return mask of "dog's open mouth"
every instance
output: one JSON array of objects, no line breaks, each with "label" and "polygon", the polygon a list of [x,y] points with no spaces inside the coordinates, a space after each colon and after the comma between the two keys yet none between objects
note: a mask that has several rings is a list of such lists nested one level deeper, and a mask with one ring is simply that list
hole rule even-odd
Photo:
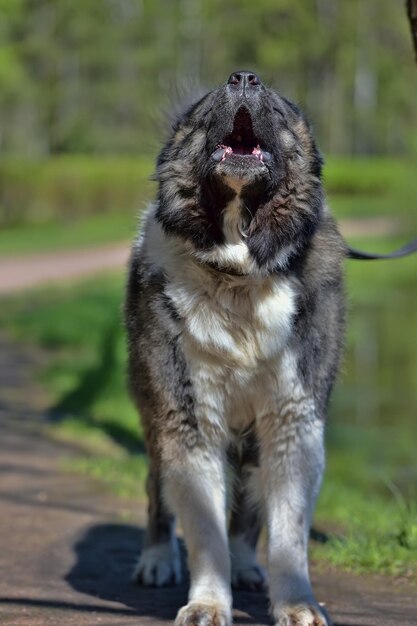
[{"label": "dog's open mouth", "polygon": [[225,138],[223,143],[218,145],[212,156],[215,160],[220,162],[235,156],[246,157],[264,162],[270,161],[272,157],[270,153],[261,149],[259,142],[254,133],[251,115],[245,107],[240,107],[235,116],[232,133]]}]

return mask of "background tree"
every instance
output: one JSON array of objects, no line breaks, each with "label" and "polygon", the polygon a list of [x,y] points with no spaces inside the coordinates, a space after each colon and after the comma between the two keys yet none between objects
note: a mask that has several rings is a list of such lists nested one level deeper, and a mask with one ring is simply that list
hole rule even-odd
[{"label": "background tree", "polygon": [[417,0],[407,0],[406,4],[407,6],[407,12],[410,24],[413,42],[415,53],[416,63],[417,61]]},{"label": "background tree", "polygon": [[[323,151],[337,154],[410,154],[415,148],[417,133],[414,113],[417,89],[405,15],[392,0],[300,0],[296,4],[290,0],[231,0],[227,3],[217,0],[42,0],[0,0],[0,154],[34,157],[66,153],[146,153],[153,149],[155,133],[160,118],[159,111],[169,105],[176,86],[185,82],[206,87],[218,84],[234,69],[241,67],[253,68],[285,94],[299,102],[313,120]],[[408,0],[409,15],[415,31],[415,0]]]}]

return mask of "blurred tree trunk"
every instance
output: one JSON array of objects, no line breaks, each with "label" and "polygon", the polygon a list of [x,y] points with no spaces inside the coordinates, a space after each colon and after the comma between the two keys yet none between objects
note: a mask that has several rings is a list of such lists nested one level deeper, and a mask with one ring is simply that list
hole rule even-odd
[{"label": "blurred tree trunk", "polygon": [[408,17],[410,24],[413,42],[415,53],[416,61],[417,63],[417,0],[407,0],[406,5],[407,3],[407,9]]}]

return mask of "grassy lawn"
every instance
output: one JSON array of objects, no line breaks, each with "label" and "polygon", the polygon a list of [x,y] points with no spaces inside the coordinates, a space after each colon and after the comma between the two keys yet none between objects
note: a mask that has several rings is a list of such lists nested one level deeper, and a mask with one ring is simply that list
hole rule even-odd
[{"label": "grassy lawn", "polygon": [[[359,426],[353,427],[342,422],[341,416],[336,415],[337,410],[333,410],[332,421],[329,427],[327,439],[327,465],[325,477],[315,516],[315,523],[318,528],[328,529],[330,538],[326,544],[312,544],[312,557],[320,562],[328,563],[356,572],[367,572],[406,576],[417,583],[417,503],[415,485],[408,483],[399,487],[402,469],[413,464],[415,457],[415,431],[395,433],[391,430]],[[334,401],[337,406],[337,393]]]},{"label": "grassy lawn", "polygon": [[112,213],[103,215],[94,215],[77,218],[63,222],[52,222],[44,224],[37,224],[4,228],[0,230],[0,256],[17,255],[46,252],[69,249],[86,248],[91,246],[131,240],[136,228],[137,217],[123,213]]},{"label": "grassy lawn", "polygon": [[331,206],[338,218],[344,217],[353,218],[380,216],[388,216],[400,219],[410,226],[417,226],[417,179],[415,175],[417,164],[412,161],[396,160],[384,158],[362,158],[353,160],[346,158],[330,158],[326,160],[324,171],[324,184],[328,194]]}]

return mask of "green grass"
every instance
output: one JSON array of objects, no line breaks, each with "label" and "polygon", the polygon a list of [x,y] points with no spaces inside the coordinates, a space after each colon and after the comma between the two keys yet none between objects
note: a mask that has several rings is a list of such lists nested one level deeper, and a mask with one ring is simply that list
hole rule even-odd
[{"label": "green grass", "polygon": [[126,455],[120,458],[111,455],[101,456],[96,454],[91,456],[86,456],[70,460],[64,463],[64,467],[70,471],[89,475],[103,483],[119,496],[131,498],[145,498],[145,482],[147,471],[147,459],[142,455]]},{"label": "green grass", "polygon": [[324,185],[329,197],[330,204],[338,218],[345,217],[354,218],[361,217],[388,216],[398,219],[410,226],[417,226],[417,178],[415,174],[417,167],[417,162],[408,160],[381,158],[362,158],[353,160],[348,158],[328,158],[324,170]]},{"label": "green grass", "polygon": [[105,215],[93,215],[71,219],[61,222],[52,222],[45,224],[35,224],[0,229],[0,256],[11,255],[20,255],[24,254],[68,249],[87,248],[91,246],[121,241],[128,241],[132,239],[136,229],[137,217],[125,213],[113,213]]},{"label": "green grass", "polygon": [[42,289],[3,301],[0,313],[0,326],[5,326],[18,338],[41,347],[50,353],[49,365],[41,373],[41,379],[51,392],[52,413],[78,419],[84,427],[98,428],[119,445],[137,448],[141,436],[136,413],[126,393],[125,376],[126,353],[122,321],[123,277],[118,273],[78,283],[67,284],[60,288]]},{"label": "green grass", "polygon": [[401,491],[391,478],[396,475],[399,465],[397,456],[405,456],[410,463],[414,455],[414,447],[410,439],[392,445],[392,433],[383,432],[379,429],[361,429],[337,425],[330,428],[333,432],[328,443],[328,461],[326,473],[315,516],[315,523],[318,528],[329,528],[329,542],[312,546],[312,556],[317,560],[360,573],[368,572],[408,577],[417,582],[417,500],[410,487]]}]

